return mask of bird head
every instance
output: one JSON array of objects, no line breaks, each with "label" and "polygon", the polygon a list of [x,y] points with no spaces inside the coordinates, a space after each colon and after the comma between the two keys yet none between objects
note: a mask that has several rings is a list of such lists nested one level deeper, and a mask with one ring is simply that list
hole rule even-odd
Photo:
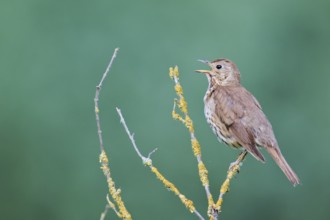
[{"label": "bird head", "polygon": [[210,82],[214,81],[218,84],[222,86],[228,86],[239,85],[240,83],[240,74],[238,69],[236,65],[231,61],[227,59],[218,59],[211,62],[210,62],[206,60],[197,60],[208,65],[211,69],[212,70],[196,70],[196,72],[202,73],[206,74]]}]

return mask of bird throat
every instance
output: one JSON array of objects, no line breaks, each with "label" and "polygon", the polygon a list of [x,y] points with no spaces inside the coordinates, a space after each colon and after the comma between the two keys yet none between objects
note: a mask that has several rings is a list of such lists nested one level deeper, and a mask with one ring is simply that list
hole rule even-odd
[{"label": "bird throat", "polygon": [[216,87],[220,85],[215,78],[216,77],[212,77],[209,75],[207,75],[208,83],[208,88],[204,97],[204,101],[210,97],[214,91],[215,91]]}]

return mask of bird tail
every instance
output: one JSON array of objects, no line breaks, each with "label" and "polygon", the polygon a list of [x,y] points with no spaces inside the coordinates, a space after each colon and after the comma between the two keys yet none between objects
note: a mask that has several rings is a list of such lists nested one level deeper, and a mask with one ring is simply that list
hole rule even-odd
[{"label": "bird tail", "polygon": [[299,178],[289,165],[282,154],[279,148],[277,147],[266,147],[266,149],[271,156],[290,181],[293,185],[294,186],[301,183]]}]

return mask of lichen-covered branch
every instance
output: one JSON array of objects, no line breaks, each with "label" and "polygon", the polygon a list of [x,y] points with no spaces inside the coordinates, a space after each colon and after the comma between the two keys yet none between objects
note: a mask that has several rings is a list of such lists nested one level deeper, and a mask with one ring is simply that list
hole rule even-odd
[{"label": "lichen-covered branch", "polygon": [[171,191],[180,198],[181,201],[191,213],[194,213],[200,220],[204,220],[203,216],[196,210],[192,201],[186,198],[186,196],[181,193],[175,185],[164,177],[152,163],[151,156],[151,154],[155,152],[155,150],[154,150],[150,153],[149,153],[148,157],[143,156],[136,144],[134,137],[129,130],[124,118],[119,108],[116,108],[118,114],[120,118],[120,121],[124,128],[136,152],[141,159],[144,165],[149,167],[151,170],[151,172],[155,174],[158,179],[162,182],[167,189]]},{"label": "lichen-covered branch", "polygon": [[[94,100],[95,106],[95,112],[97,128],[100,145],[100,149],[101,153],[100,154],[99,161],[101,165],[101,168],[106,178],[108,184],[109,192],[111,199],[115,202],[111,202],[110,198],[107,199],[110,207],[115,211],[118,217],[126,220],[130,220],[132,219],[130,214],[126,208],[120,194],[121,190],[116,188],[114,180],[112,179],[107,155],[105,151],[102,135],[101,125],[100,121],[99,112],[99,104],[98,106],[99,96],[103,82],[108,74],[111,67],[119,49],[120,48],[116,48],[108,65],[99,83],[96,87],[96,91]],[[105,217],[106,212],[104,212],[101,218]]]},{"label": "lichen-covered branch", "polygon": [[[207,195],[208,201],[208,215],[211,220],[217,220],[220,212],[223,201],[223,197],[225,193],[229,191],[230,182],[233,177],[238,173],[242,162],[247,154],[244,150],[239,156],[236,161],[231,164],[227,172],[227,176],[220,189],[220,194],[216,203],[215,204],[209,188],[208,172],[202,160],[201,151],[200,145],[195,136],[194,131],[193,122],[188,113],[187,103],[183,95],[183,90],[179,82],[179,73],[177,65],[176,67],[170,69],[170,77],[174,80],[175,84],[175,91],[178,97],[174,101],[174,105],[172,113],[173,118],[182,122],[186,126],[190,133],[192,149],[198,163],[198,168],[200,179],[205,189]],[[176,107],[177,105],[183,115],[182,116],[176,112]]]},{"label": "lichen-covered branch", "polygon": [[[169,72],[171,79],[176,83],[174,88],[176,93],[178,97],[174,101],[174,105],[172,113],[173,118],[182,122],[188,130],[190,134],[192,149],[195,156],[197,160],[198,166],[199,176],[203,186],[204,186],[208,200],[208,214],[211,219],[216,219],[217,216],[213,214],[214,203],[213,198],[210,192],[209,186],[208,171],[204,164],[202,160],[201,150],[200,145],[195,135],[194,130],[193,122],[188,113],[187,103],[185,100],[182,87],[179,82],[179,73],[177,66],[173,68],[171,67]],[[182,116],[176,112],[176,107],[177,105],[183,115]]]},{"label": "lichen-covered branch", "polygon": [[220,188],[220,192],[218,200],[215,205],[215,210],[216,208],[217,212],[221,212],[221,209],[223,201],[223,197],[229,190],[230,182],[233,177],[239,172],[240,168],[241,165],[247,154],[247,151],[243,151],[238,157],[235,162],[231,163],[227,172],[227,176],[225,180],[222,184]]}]

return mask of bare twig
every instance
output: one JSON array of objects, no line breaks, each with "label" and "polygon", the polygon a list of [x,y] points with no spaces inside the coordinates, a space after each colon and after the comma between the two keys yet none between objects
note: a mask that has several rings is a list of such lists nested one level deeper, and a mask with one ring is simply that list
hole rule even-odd
[{"label": "bare twig", "polygon": [[143,156],[138,148],[134,139],[134,134],[131,134],[128,128],[122,115],[121,111],[117,106],[116,108],[117,112],[120,118],[120,121],[124,128],[134,148],[134,149],[138,155],[142,160],[144,164],[150,160],[148,156],[148,158]]},{"label": "bare twig", "polygon": [[118,114],[120,118],[120,121],[124,128],[136,152],[141,159],[144,165],[148,166],[151,170],[156,176],[166,187],[168,189],[176,194],[180,199],[185,206],[201,220],[204,220],[203,216],[198,212],[194,206],[192,201],[188,199],[182,194],[180,192],[175,186],[174,184],[169,181],[159,172],[157,168],[152,165],[152,161],[150,157],[157,149],[155,149],[147,155],[149,156],[147,157],[143,156],[140,151],[135,141],[134,136],[129,130],[124,118],[119,108],[116,108]]},{"label": "bare twig", "polygon": [[118,216],[120,217],[121,215],[119,211],[117,209],[115,205],[110,199],[109,194],[107,194],[106,199],[108,203],[107,206],[108,204],[109,208],[111,208],[117,215]]},{"label": "bare twig", "polygon": [[[108,162],[108,158],[105,151],[104,146],[102,135],[100,120],[99,113],[99,107],[98,103],[99,99],[99,96],[103,82],[108,74],[111,67],[119,49],[120,48],[116,48],[108,65],[99,83],[96,87],[96,89],[94,101],[95,105],[95,112],[97,128],[100,145],[100,151],[101,151],[99,159],[100,160],[101,168],[106,178],[108,185],[110,195],[113,200],[116,204],[118,208],[119,211],[116,211],[117,209],[114,204],[115,203],[110,202],[109,203],[110,199],[108,199],[109,205],[112,209],[114,209],[117,215],[121,218],[126,220],[130,220],[132,219],[130,214],[126,208],[120,194],[121,190],[116,188],[115,183],[111,176],[110,168]],[[104,218],[106,213],[105,211],[102,216],[100,216]]]},{"label": "bare twig", "polygon": [[102,135],[100,120],[99,115],[99,107],[98,103],[99,99],[99,96],[103,82],[108,74],[111,67],[119,49],[120,48],[116,48],[108,65],[99,83],[96,87],[96,91],[94,100],[95,106],[96,121],[97,125],[99,140],[100,144],[100,148],[101,152],[104,151],[104,147]]},{"label": "bare twig", "polygon": [[110,209],[110,205],[108,204],[106,204],[105,209],[101,214],[100,220],[104,220],[106,216],[109,209]]}]

